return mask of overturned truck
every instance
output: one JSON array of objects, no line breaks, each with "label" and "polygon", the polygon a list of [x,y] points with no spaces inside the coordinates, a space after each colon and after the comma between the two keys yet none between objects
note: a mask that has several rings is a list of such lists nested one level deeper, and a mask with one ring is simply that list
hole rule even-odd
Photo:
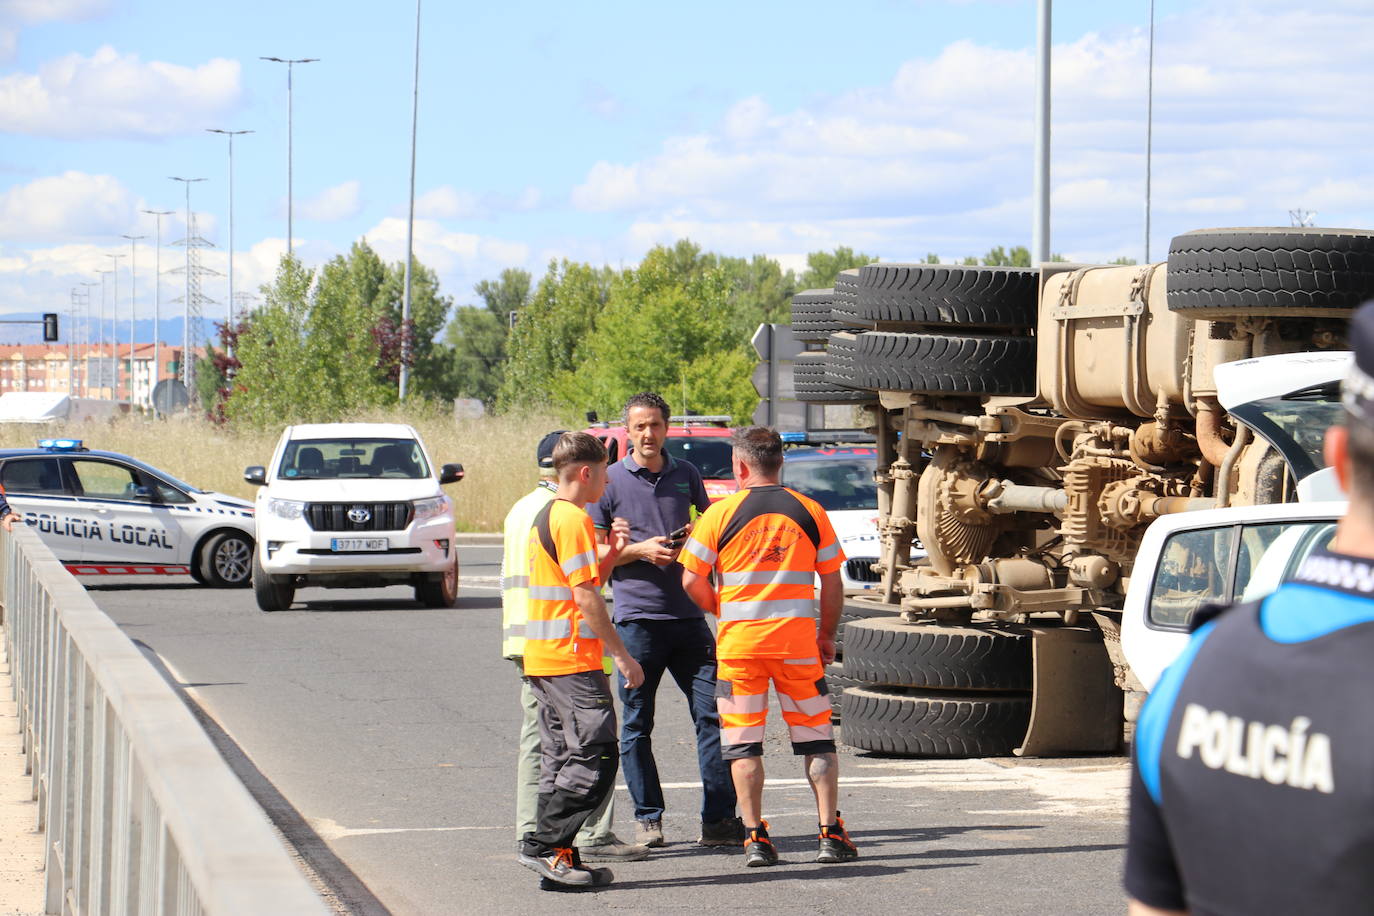
[{"label": "overturned truck", "polygon": [[1215,367],[1261,357],[1343,349],[1349,312],[1374,294],[1374,233],[1348,229],[1258,228],[1201,230],[1173,238],[1167,264],[1105,267],[1055,263],[1032,269],[880,263],[841,273],[833,289],[801,292],[793,301],[793,334],[817,346],[794,363],[799,399],[868,406],[877,440],[881,553],[872,598],[847,603],[843,644],[842,733],[846,743],[862,749],[912,756],[963,756],[1115,751],[1143,693],[1119,650],[1120,614],[1136,551],[1150,520],[1198,508],[1292,501],[1324,426],[1338,412],[1338,393],[1331,384],[1297,390],[1240,418],[1221,406]]}]

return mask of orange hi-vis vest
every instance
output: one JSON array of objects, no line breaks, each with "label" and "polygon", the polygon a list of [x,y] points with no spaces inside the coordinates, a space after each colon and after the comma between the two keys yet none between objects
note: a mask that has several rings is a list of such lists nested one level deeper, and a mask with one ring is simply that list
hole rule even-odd
[{"label": "orange hi-vis vest", "polygon": [[529,614],[525,629],[524,670],[525,675],[550,676],[602,670],[602,644],[583,619],[574,599],[573,589],[585,583],[600,588],[596,541],[592,520],[583,509],[566,500],[554,499],[537,514],[529,536]]},{"label": "orange hi-vis vest", "polygon": [[817,656],[815,575],[838,571],[845,559],[824,509],[811,499],[787,488],[774,485],[748,488],[714,503],[699,519],[679,558],[685,568],[703,577],[715,569],[720,595],[717,657],[722,658],[806,658]]}]

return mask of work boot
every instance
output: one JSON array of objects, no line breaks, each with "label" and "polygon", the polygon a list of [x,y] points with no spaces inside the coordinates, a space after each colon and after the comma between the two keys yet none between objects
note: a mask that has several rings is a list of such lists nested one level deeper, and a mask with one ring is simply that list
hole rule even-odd
[{"label": "work boot", "polygon": [[736,846],[745,839],[745,830],[741,819],[737,817],[729,817],[716,821],[702,821],[700,837],[697,842],[698,846],[709,847]]},{"label": "work boot", "polygon": [[649,846],[636,844],[629,844],[622,841],[612,833],[607,841],[601,844],[577,847],[582,859],[595,862],[610,862],[639,861],[647,858],[650,854]]},{"label": "work boot", "polygon": [[635,841],[636,845],[653,848],[661,847],[665,845],[662,827],[661,819],[637,820],[636,825]]},{"label": "work boot", "polygon": [[760,826],[755,828],[747,828],[747,834],[744,843],[745,863],[746,867],[762,867],[774,865],[778,862],[778,855],[768,835],[768,821],[762,821]]},{"label": "work boot", "polygon": [[[583,863],[580,849],[574,848],[572,854],[574,868],[587,873],[592,877],[591,886],[598,887],[609,885],[615,880],[611,868],[589,866]],[[647,847],[644,852],[647,856]]]},{"label": "work boot", "polygon": [[819,825],[818,850],[815,862],[830,864],[853,860],[858,857],[858,850],[845,831],[844,822],[836,811],[836,825]]},{"label": "work boot", "polygon": [[517,859],[521,864],[539,874],[543,878],[558,884],[568,886],[591,886],[594,879],[590,872],[577,869],[574,864],[572,848],[555,848],[542,855],[522,851]]}]

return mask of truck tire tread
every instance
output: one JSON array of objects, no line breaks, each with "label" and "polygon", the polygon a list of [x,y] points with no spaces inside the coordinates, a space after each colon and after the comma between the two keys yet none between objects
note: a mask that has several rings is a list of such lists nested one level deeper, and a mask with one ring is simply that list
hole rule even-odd
[{"label": "truck tire tread", "polygon": [[827,371],[829,355],[824,352],[801,353],[793,360],[793,378],[795,395],[798,401],[826,404],[858,404],[874,402],[876,398],[873,392],[838,385],[831,381]]},{"label": "truck tire tread", "polygon": [[900,619],[878,619],[853,622],[846,631],[845,675],[867,684],[949,690],[1030,690],[1032,680],[1031,637],[1017,627],[1002,625],[966,626],[940,626],[913,624]]},{"label": "truck tire tread", "polygon": [[1035,342],[1034,338],[996,335],[965,335],[871,331],[857,335],[854,383],[877,390],[983,395],[1031,395],[1035,389]]},{"label": "truck tire tread", "polygon": [[1239,315],[1279,317],[1342,317],[1374,295],[1374,231],[1295,227],[1198,230],[1177,236],[1171,241],[1168,260],[1167,303],[1170,311],[1185,312],[1196,318],[1222,318]]},{"label": "truck tire tread", "polygon": [[855,313],[858,321],[869,327],[880,324],[918,327],[947,326],[998,328],[1030,328],[1036,323],[1039,278],[1038,271],[1028,268],[977,266],[945,266],[921,264],[871,264],[860,269]]},{"label": "truck tire tread", "polygon": [[990,696],[963,696],[939,693],[892,692],[866,687],[849,687],[844,691],[842,742],[857,749],[900,757],[938,757],[951,758],[1008,756],[1020,745],[1029,722],[1031,700],[1028,695]]}]

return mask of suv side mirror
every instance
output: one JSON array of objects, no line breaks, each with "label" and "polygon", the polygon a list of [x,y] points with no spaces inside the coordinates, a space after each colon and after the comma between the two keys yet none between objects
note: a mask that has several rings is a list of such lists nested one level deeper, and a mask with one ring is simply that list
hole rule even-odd
[{"label": "suv side mirror", "polygon": [[465,472],[461,463],[454,463],[450,464],[445,464],[440,468],[439,483],[442,485],[453,483],[461,480],[465,477]]},{"label": "suv side mirror", "polygon": [[250,466],[245,469],[243,477],[246,482],[253,485],[260,486],[265,485],[266,481],[266,469],[262,466]]}]

